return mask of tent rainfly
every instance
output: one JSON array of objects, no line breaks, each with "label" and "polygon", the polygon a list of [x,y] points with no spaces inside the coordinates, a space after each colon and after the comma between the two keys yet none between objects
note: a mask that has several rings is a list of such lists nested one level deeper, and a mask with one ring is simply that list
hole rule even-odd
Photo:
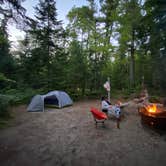
[{"label": "tent rainfly", "polygon": [[42,111],[44,112],[44,106],[47,105],[54,106],[60,108],[74,104],[73,103],[73,102],[67,93],[63,91],[52,91],[50,92],[45,95],[37,95],[33,97],[27,109],[29,112]]}]

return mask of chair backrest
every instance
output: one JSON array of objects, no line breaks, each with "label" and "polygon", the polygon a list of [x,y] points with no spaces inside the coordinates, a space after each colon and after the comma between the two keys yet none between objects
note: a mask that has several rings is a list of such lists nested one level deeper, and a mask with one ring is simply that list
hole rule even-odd
[{"label": "chair backrest", "polygon": [[92,106],[90,110],[94,117],[95,118],[99,120],[106,119],[108,118],[106,114],[93,107]]}]

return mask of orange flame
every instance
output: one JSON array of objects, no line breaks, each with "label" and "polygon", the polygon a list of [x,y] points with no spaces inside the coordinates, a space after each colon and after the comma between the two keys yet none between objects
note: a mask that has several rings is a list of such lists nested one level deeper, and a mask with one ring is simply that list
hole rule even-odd
[{"label": "orange flame", "polygon": [[149,111],[147,112],[154,113],[157,111],[157,108],[155,104],[151,105],[149,105],[145,108]]}]

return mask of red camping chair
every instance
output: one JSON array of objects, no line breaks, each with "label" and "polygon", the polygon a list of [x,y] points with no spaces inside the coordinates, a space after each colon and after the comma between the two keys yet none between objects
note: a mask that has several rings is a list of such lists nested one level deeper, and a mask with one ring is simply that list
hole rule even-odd
[{"label": "red camping chair", "polygon": [[104,127],[104,125],[105,120],[109,119],[108,118],[106,114],[93,107],[90,109],[90,110],[94,118],[96,126],[97,128],[97,123],[102,123]]}]

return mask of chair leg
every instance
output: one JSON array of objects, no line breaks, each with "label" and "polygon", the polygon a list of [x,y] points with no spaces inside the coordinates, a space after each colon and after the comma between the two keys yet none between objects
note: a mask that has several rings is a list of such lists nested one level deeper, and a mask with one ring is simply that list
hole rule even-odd
[{"label": "chair leg", "polygon": [[95,121],[95,125],[97,129],[97,121]]},{"label": "chair leg", "polygon": [[105,126],[105,124],[103,120],[102,124],[104,128]]},{"label": "chair leg", "polygon": [[98,123],[96,119],[94,118],[96,129],[97,127],[97,123]]},{"label": "chair leg", "polygon": [[105,120],[101,121],[98,121],[94,118],[96,129],[98,124],[98,123],[102,123],[102,126],[105,127],[105,122],[104,124]]}]

